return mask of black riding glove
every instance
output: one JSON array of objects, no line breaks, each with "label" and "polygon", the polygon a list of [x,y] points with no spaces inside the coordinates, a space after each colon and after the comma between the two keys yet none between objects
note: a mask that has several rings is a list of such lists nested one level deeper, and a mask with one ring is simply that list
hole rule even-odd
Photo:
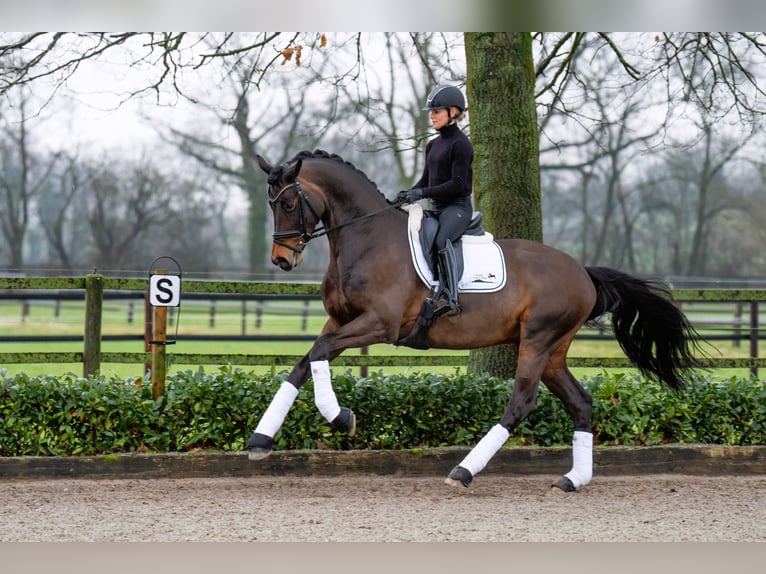
[{"label": "black riding glove", "polygon": [[396,198],[397,202],[408,203],[412,203],[420,200],[424,197],[422,189],[418,188],[413,189],[399,192]]}]

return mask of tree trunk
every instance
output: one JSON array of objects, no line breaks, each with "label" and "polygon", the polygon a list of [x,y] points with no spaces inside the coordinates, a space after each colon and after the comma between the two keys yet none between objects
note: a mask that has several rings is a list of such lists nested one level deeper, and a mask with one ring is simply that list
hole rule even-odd
[{"label": "tree trunk", "polygon": [[234,126],[240,141],[240,156],[242,163],[241,177],[248,201],[247,222],[248,272],[253,273],[265,272],[267,268],[267,256],[270,252],[266,234],[267,205],[262,173],[257,165],[254,141],[250,138],[249,119],[249,107],[247,100],[243,97],[234,118]]},{"label": "tree trunk", "polygon": [[[465,33],[465,44],[467,71],[467,90],[472,142],[475,150],[474,169],[474,195],[477,209],[484,213],[484,226],[498,238],[523,238],[542,241],[542,220],[540,186],[538,128],[534,95],[535,78],[531,34],[524,32]],[[515,375],[516,357],[506,345],[471,351],[468,368],[470,372],[485,372],[497,377],[510,378]]]},{"label": "tree trunk", "polygon": [[252,169],[245,167],[245,185],[248,199],[247,222],[248,256],[248,269],[250,273],[265,273],[269,268],[267,264],[269,260],[270,252],[266,234],[266,205],[264,187],[260,180],[257,184]]}]

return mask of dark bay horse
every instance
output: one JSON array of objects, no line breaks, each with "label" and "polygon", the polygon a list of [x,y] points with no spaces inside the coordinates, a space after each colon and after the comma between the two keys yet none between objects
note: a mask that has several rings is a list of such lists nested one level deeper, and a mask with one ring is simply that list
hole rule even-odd
[{"label": "dark bay horse", "polygon": [[[607,268],[583,266],[567,254],[537,242],[513,239],[499,240],[509,277],[505,287],[492,294],[461,293],[462,316],[438,316],[426,334],[431,348],[472,349],[507,343],[519,357],[512,394],[502,418],[449,474],[447,484],[468,486],[508,438],[510,432],[534,409],[540,380],[562,402],[574,423],[572,469],[552,485],[570,492],[591,482],[592,471],[591,397],[567,368],[567,352],[576,333],[588,321],[610,312],[615,335],[628,358],[644,374],[678,390],[687,371],[698,366],[694,353],[699,337],[672,300],[666,286]],[[260,459],[271,452],[273,441],[301,387],[313,375],[316,407],[336,430],[353,434],[356,423],[353,411],[339,405],[332,387],[329,363],[346,349],[384,343],[399,344],[413,328],[429,289],[417,275],[409,254],[407,212],[390,203],[366,175],[338,156],[319,151],[302,153],[275,167],[259,156],[260,167],[268,176],[268,200],[274,216],[272,262],[287,272],[301,263],[305,245],[314,237],[327,235],[331,260],[322,282],[322,298],[329,318],[308,353],[296,364],[266,410],[246,446],[251,459]]]}]

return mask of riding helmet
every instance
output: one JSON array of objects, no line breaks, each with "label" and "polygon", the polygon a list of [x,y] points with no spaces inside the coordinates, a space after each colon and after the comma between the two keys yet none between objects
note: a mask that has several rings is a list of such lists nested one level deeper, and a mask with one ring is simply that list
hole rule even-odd
[{"label": "riding helmet", "polygon": [[465,99],[461,91],[457,88],[453,86],[445,84],[438,84],[432,89],[427,98],[426,106],[422,109],[425,111],[444,109],[448,109],[452,107],[457,107],[461,112],[466,110]]}]

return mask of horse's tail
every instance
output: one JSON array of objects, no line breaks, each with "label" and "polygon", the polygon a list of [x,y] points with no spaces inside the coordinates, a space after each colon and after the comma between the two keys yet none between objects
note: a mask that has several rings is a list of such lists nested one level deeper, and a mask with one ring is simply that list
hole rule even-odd
[{"label": "horse's tail", "polygon": [[613,331],[622,349],[631,362],[647,377],[666,383],[671,389],[678,390],[684,386],[684,379],[689,370],[700,366],[693,351],[699,351],[702,339],[673,301],[670,289],[661,282],[640,279],[613,269],[602,267],[585,267],[597,289],[597,301],[589,317],[590,321],[607,312],[611,312]]}]

